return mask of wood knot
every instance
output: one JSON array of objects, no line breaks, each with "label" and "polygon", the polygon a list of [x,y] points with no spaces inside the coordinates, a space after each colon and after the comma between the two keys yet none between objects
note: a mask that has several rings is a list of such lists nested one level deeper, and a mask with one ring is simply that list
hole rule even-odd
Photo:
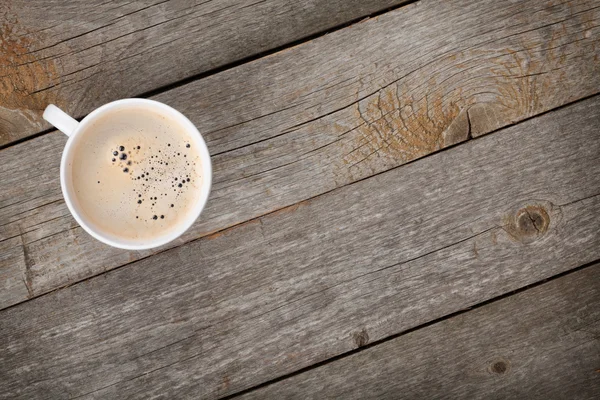
[{"label": "wood knot", "polygon": [[369,343],[369,336],[365,328],[364,330],[364,327],[361,331],[353,333],[353,338],[355,343],[357,347],[362,347]]},{"label": "wood knot", "polygon": [[534,206],[530,206],[520,210],[517,214],[517,228],[522,235],[531,236],[536,236],[544,234],[547,230],[549,223],[549,217],[546,211],[542,207]]},{"label": "wood knot", "polygon": [[4,144],[20,137],[20,131],[26,126],[42,127],[41,115],[48,103],[62,104],[57,94],[57,90],[49,90],[61,83],[56,58],[42,57],[40,53],[31,51],[36,48],[43,47],[45,43],[39,33],[22,25],[16,16],[7,11],[4,16],[4,22],[0,24],[0,89],[0,142]]},{"label": "wood knot", "polygon": [[513,219],[508,224],[508,228],[511,235],[518,240],[527,243],[534,241],[545,234],[548,230],[550,219],[548,212],[541,206],[535,205],[537,206],[528,206],[517,211]]},{"label": "wood knot", "polygon": [[501,375],[507,373],[509,369],[509,365],[508,361],[502,360],[501,360],[494,362],[490,367],[490,371],[495,374]]}]

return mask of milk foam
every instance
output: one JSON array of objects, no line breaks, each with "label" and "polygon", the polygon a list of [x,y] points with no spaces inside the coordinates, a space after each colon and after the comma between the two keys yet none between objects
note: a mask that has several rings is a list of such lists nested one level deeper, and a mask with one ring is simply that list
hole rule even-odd
[{"label": "milk foam", "polygon": [[112,111],[99,117],[78,134],[70,164],[72,185],[77,204],[85,218],[98,228],[112,235],[126,239],[136,240],[153,239],[168,233],[187,220],[199,199],[202,176],[200,157],[188,132],[176,120],[165,115],[136,106]]}]

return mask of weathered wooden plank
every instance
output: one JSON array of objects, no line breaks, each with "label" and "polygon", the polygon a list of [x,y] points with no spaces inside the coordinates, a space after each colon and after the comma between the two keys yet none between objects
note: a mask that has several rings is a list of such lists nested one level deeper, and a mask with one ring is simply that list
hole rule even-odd
[{"label": "weathered wooden plank", "polygon": [[5,304],[16,303],[22,301],[23,297],[28,297],[33,294],[29,292],[30,288],[30,283],[27,276],[22,273],[26,270],[26,264],[25,255],[22,249],[23,244],[20,237],[17,237],[0,242],[0,280],[3,284],[0,290],[0,303]]},{"label": "weathered wooden plank", "polygon": [[214,235],[162,253],[0,312],[0,392],[7,398],[53,397],[208,398],[230,394],[465,308],[600,258],[600,164],[597,157],[600,151],[600,100],[598,96],[340,189]]},{"label": "weathered wooden plank", "polygon": [[259,389],[239,398],[244,399],[340,399],[367,399],[371,398],[390,399],[438,398],[451,399],[600,399],[600,263],[585,269],[499,301],[399,337],[348,357]]},{"label": "weathered wooden plank", "polygon": [[[156,96],[188,114],[207,138],[213,158],[215,172],[213,194],[201,219],[176,245],[293,204],[404,163],[460,141],[541,112],[598,91],[600,80],[598,54],[599,28],[593,26],[600,18],[600,8],[593,8],[598,2],[575,1],[556,5],[536,1],[522,2],[461,0],[453,3],[429,1],[420,2],[331,34],[311,42]],[[152,254],[115,250],[98,243],[77,227],[62,203],[58,178],[59,153],[65,139],[57,133],[2,151],[0,194],[0,239],[23,236],[23,251],[28,254],[25,272],[31,277],[31,292],[35,296]],[[44,174],[32,177],[23,157],[33,158]],[[49,155],[37,156],[42,147]]]},{"label": "weathered wooden plank", "polygon": [[178,81],[281,46],[402,3],[407,0],[337,1],[321,0],[306,2],[239,0],[159,0],[115,1],[95,0],[83,2],[62,1],[49,3],[41,0],[3,0],[0,5],[0,125],[0,147],[49,127],[40,116],[47,103],[56,103],[76,116],[82,116],[106,102],[120,98],[136,96]]}]

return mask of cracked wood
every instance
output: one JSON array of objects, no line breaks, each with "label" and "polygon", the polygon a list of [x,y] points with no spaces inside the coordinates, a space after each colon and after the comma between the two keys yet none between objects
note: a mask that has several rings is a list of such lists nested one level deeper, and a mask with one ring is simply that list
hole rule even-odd
[{"label": "cracked wood", "polygon": [[126,397],[213,398],[232,394],[545,279],[600,258],[600,165],[597,158],[600,151],[600,97],[596,96],[497,132],[257,219],[4,310],[0,314],[0,398],[99,398]]},{"label": "cracked wood", "polygon": [[0,147],[50,127],[40,116],[47,103],[55,103],[75,117],[81,117],[104,103],[121,98],[134,97],[290,43],[401,3],[406,0],[334,1],[319,0],[308,2],[237,0],[165,0],[109,1],[95,0],[83,2],[28,0],[2,0],[0,7]]},{"label": "cracked wood", "polygon": [[[443,148],[597,92],[600,87],[598,32],[599,8],[589,1],[554,2],[462,1],[451,3],[424,0],[290,49],[154,96],[186,113],[206,136],[214,164],[214,183],[212,195],[200,220],[173,247],[381,172]],[[38,295],[153,254],[111,249],[90,238],[73,220],[61,199],[58,175],[59,155],[66,139],[56,132],[1,151],[0,214],[0,240],[21,235],[31,261],[32,292]],[[15,290],[0,307],[26,300],[23,289],[10,285]],[[41,172],[34,174],[22,158],[30,153]]]}]

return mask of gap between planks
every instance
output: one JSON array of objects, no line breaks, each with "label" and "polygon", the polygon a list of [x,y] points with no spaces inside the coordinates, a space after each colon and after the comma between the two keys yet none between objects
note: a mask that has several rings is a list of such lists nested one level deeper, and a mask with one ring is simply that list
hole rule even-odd
[{"label": "gap between planks", "polygon": [[[478,318],[482,318],[483,310],[479,313],[476,311],[482,308],[489,310],[487,307],[495,304],[499,307],[511,303],[504,300],[512,298],[517,302],[527,294],[535,297],[540,295],[540,291],[550,293],[557,293],[556,291],[552,292],[549,290],[553,285],[565,284],[568,290],[573,291],[574,285],[573,280],[581,279],[581,275],[587,274],[593,276],[594,269],[596,269],[596,276],[600,266],[598,260],[556,275],[552,277],[526,286],[514,291],[480,303],[467,309],[455,312],[447,315],[443,317],[391,336],[379,341],[367,344],[363,347],[348,352],[295,372],[290,374],[285,375],[272,380],[233,394],[219,398],[222,400],[227,400],[235,398],[270,398],[277,393],[280,397],[283,393],[278,392],[278,388],[287,394],[284,398],[295,397],[293,398],[307,396],[306,398],[314,398],[315,394],[320,392],[315,389],[309,393],[303,392],[300,388],[299,383],[306,389],[307,382],[314,382],[315,376],[318,368],[323,368],[319,371],[322,378],[316,382],[321,385],[328,376],[328,372],[332,371],[325,366],[330,365],[333,369],[335,376],[331,379],[340,379],[339,369],[335,370],[335,363],[342,360],[346,360],[346,366],[351,365],[354,363],[356,367],[364,366],[365,357],[369,358],[368,355],[371,354],[370,358],[371,364],[368,364],[368,367],[380,370],[383,377],[389,377],[398,373],[398,371],[393,369],[383,367],[381,364],[376,363],[381,360],[384,365],[386,363],[382,360],[377,358],[372,355],[368,350],[382,346],[378,348],[380,356],[394,347],[392,342],[400,338],[407,337],[409,335],[414,337],[415,333],[427,337],[427,328],[444,323],[446,321],[450,322],[456,317],[455,321],[460,327],[461,322],[470,321],[469,317]],[[506,372],[507,363],[510,364],[502,355],[490,355],[489,357],[494,360],[488,366],[492,371],[499,375],[504,374]],[[490,390],[485,388],[486,383],[482,382],[478,392],[480,396],[466,396],[472,398],[476,398],[483,397],[483,394],[489,394]],[[554,369],[552,363],[556,363],[556,359],[552,360],[552,354],[546,354],[551,360],[547,363],[548,370],[554,370],[559,374],[561,369]],[[421,376],[420,383],[418,378],[416,383],[414,377],[412,384],[419,383],[426,385],[430,383],[432,379]],[[591,366],[596,367],[593,361],[588,363],[585,369],[578,365],[574,367],[580,372],[590,372],[587,368]],[[456,343],[458,340],[452,330],[445,330],[452,337],[449,341]],[[513,392],[511,398],[524,398],[522,393],[516,394]],[[436,370],[440,372],[436,375],[444,376],[444,372],[439,369],[440,365],[436,365]],[[326,394],[320,393],[320,395],[329,398],[334,398],[331,392]],[[494,314],[486,319],[489,321],[494,321],[494,317],[498,318],[498,314]],[[521,358],[520,361],[520,367],[523,368],[528,364]],[[396,386],[395,390],[386,389],[387,395],[391,393],[397,392],[398,388]],[[586,331],[592,336],[592,340],[598,341],[598,337],[594,337],[593,331]],[[452,364],[450,366],[446,365],[447,368],[452,368],[455,364],[446,358],[446,363]],[[584,303],[589,306],[596,302],[592,296],[590,303]],[[538,351],[536,355],[541,356],[546,355],[543,351]],[[464,395],[458,396],[455,394],[450,398],[461,398],[465,397]],[[565,295],[564,301],[571,303],[570,299]],[[519,373],[523,375],[527,372],[520,368]],[[365,356],[361,360],[361,356],[351,357],[361,353]],[[353,382],[354,387],[360,387],[360,383]],[[573,333],[583,329],[580,327],[570,332]],[[569,368],[569,365],[560,364],[562,368]],[[361,390],[366,393],[370,393],[369,388]],[[474,328],[475,332],[482,333],[480,329]],[[583,327],[590,327],[590,323],[586,323]],[[445,356],[439,353],[434,353],[439,355],[442,359]],[[526,321],[524,325],[533,323],[530,321]],[[591,320],[588,314],[584,319]],[[413,387],[409,384],[404,384],[405,387]],[[592,374],[600,372],[598,368]],[[501,398],[505,398],[506,393],[503,393]],[[398,350],[396,356],[402,355]],[[588,276],[588,282],[590,286],[593,286],[589,280]],[[429,393],[427,397],[431,397],[433,393]],[[429,332],[429,337],[438,337],[433,336]],[[445,362],[440,361],[443,367]],[[423,346],[421,346],[421,351],[424,351]],[[286,384],[276,385],[281,382]],[[591,321],[592,324],[599,321]],[[479,352],[484,351],[480,347]],[[435,357],[435,363],[439,359]],[[350,375],[347,379],[353,379]],[[503,363],[498,365],[499,360]],[[390,344],[387,346],[383,344],[388,343]],[[292,389],[286,392],[287,388]],[[360,394],[354,397],[359,398]],[[581,356],[584,352],[579,352]],[[372,383],[371,387],[376,386]],[[524,336],[533,336],[527,334]],[[583,397],[581,398],[587,398],[587,395]],[[401,342],[394,342],[397,344]],[[460,369],[457,365],[456,368]],[[578,318],[573,315],[574,318]],[[485,339],[482,341],[485,343]],[[586,342],[578,344],[584,344]],[[408,379],[410,377],[404,377]],[[418,349],[413,350],[418,351]],[[498,392],[493,393],[498,394]],[[518,336],[517,341],[518,344]]]},{"label": "gap between planks", "polygon": [[238,392],[219,398],[221,400],[230,400],[258,390],[318,368],[367,350],[379,345],[393,340],[428,327],[486,306],[545,284],[576,273],[585,269],[595,267],[600,261],[599,259],[593,261],[567,271],[559,273],[551,277],[527,285],[523,287],[481,302],[462,310],[456,311],[430,321],[394,334],[382,339],[371,342],[355,349],[290,373],[281,376]]},{"label": "gap between planks", "polygon": [[[70,282],[47,292],[33,296],[20,302],[1,308],[0,312],[41,297],[46,296],[69,287],[78,283],[85,282],[113,271],[115,271],[173,249],[179,247],[213,236],[219,236],[233,230],[246,225],[255,223],[265,217],[283,212],[287,210],[293,211],[301,205],[334,192],[344,187],[353,185],[393,170],[407,166],[419,161],[441,153],[470,142],[482,139],[484,137],[520,124],[569,107],[596,97],[600,98],[600,94],[594,94],[557,107],[497,129],[488,134],[475,137],[469,137],[466,141],[457,143],[441,149],[417,159],[410,160],[408,162],[357,180],[319,194],[290,205],[285,206],[218,230],[208,232],[190,241],[182,243],[174,247],[163,248],[151,254],[139,258],[98,274],[79,280]],[[31,292],[30,283],[27,286],[28,291]],[[0,241],[9,240],[15,237],[11,237]]]},{"label": "gap between planks", "polygon": [[[288,50],[292,48],[319,38],[323,36],[346,28],[369,19],[377,17],[384,14],[423,0],[406,0],[406,1],[348,20],[348,21],[289,42],[239,59],[205,71],[183,78],[162,86],[126,97],[149,98],[170,90],[183,86],[192,82],[212,76],[277,53]],[[11,141],[7,143],[0,144],[0,150],[14,146],[42,136],[56,130],[52,127]],[[53,47],[59,44],[90,33],[97,30],[106,28],[102,26],[91,31],[85,32],[56,43],[48,47]],[[166,0],[135,11],[124,15],[118,18],[120,18],[169,1]],[[92,110],[88,112],[74,117],[76,120],[80,121],[88,115]],[[32,93],[40,92],[50,88],[45,88]],[[87,69],[97,66],[93,65],[83,68]],[[45,50],[47,47],[35,51]],[[79,70],[71,73],[72,74],[79,72]],[[111,101],[119,99],[116,98]]]}]

